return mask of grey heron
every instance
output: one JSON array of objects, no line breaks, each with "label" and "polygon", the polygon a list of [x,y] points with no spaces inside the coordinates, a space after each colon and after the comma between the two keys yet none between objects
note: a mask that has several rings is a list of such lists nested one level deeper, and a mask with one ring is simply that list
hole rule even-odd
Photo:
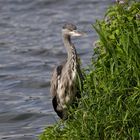
[{"label": "grey heron", "polygon": [[62,31],[63,42],[67,52],[67,59],[65,63],[56,67],[53,72],[51,80],[51,86],[50,91],[52,95],[52,101],[53,107],[55,111],[60,118],[64,120],[67,119],[68,115],[68,106],[72,106],[72,105],[76,100],[76,99],[80,98],[80,95],[77,82],[79,79],[82,80],[82,75],[81,71],[78,57],[77,52],[74,45],[71,41],[71,36],[81,36],[85,35],[85,33],[77,31],[77,27],[75,25],[68,23],[63,26]]}]

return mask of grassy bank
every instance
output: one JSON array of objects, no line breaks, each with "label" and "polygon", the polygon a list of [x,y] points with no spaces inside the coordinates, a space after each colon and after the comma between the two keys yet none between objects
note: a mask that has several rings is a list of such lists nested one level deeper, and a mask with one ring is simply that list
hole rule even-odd
[{"label": "grassy bank", "polygon": [[64,122],[61,121],[51,127],[46,128],[46,129],[40,137],[40,140],[106,140],[136,140],[140,139],[140,2],[131,1],[131,3],[117,4],[109,8],[106,14],[105,19],[97,22],[93,27],[99,36],[99,40],[96,42],[96,46],[91,64],[86,73],[85,76],[83,96],[80,101],[77,110],[71,110],[71,114],[73,119],[69,119]]}]

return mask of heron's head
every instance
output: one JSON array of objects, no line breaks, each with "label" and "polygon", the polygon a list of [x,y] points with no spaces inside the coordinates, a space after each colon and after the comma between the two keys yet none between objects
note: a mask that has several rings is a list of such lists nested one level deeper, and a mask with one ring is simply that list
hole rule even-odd
[{"label": "heron's head", "polygon": [[62,32],[64,35],[75,36],[81,36],[85,35],[85,33],[78,31],[77,32],[77,27],[74,25],[70,23],[68,23],[64,25],[62,31]]}]

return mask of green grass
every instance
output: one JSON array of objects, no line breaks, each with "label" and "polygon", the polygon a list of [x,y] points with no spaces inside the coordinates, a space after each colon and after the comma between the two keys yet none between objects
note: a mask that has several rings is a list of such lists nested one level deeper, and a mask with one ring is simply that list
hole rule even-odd
[{"label": "green grass", "polygon": [[93,56],[92,62],[85,75],[84,88],[81,100],[80,100],[78,108],[75,110],[71,110],[72,119],[69,119],[65,121],[60,121],[56,124],[50,127],[46,128],[40,137],[40,140],[136,140],[140,139],[140,2],[131,1],[131,3],[126,3],[125,5],[121,5],[117,4],[109,8],[106,14],[106,18],[104,20],[98,21],[93,27],[99,36],[99,40],[97,41]]}]

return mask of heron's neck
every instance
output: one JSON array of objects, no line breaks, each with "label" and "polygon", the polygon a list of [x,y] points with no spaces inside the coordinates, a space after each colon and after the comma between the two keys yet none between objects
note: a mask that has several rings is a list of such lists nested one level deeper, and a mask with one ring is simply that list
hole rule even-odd
[{"label": "heron's neck", "polygon": [[75,47],[71,41],[71,37],[68,35],[63,35],[63,39],[64,45],[67,51],[68,55],[68,61],[72,60],[70,59],[75,59],[76,61],[77,57],[77,53]]}]

